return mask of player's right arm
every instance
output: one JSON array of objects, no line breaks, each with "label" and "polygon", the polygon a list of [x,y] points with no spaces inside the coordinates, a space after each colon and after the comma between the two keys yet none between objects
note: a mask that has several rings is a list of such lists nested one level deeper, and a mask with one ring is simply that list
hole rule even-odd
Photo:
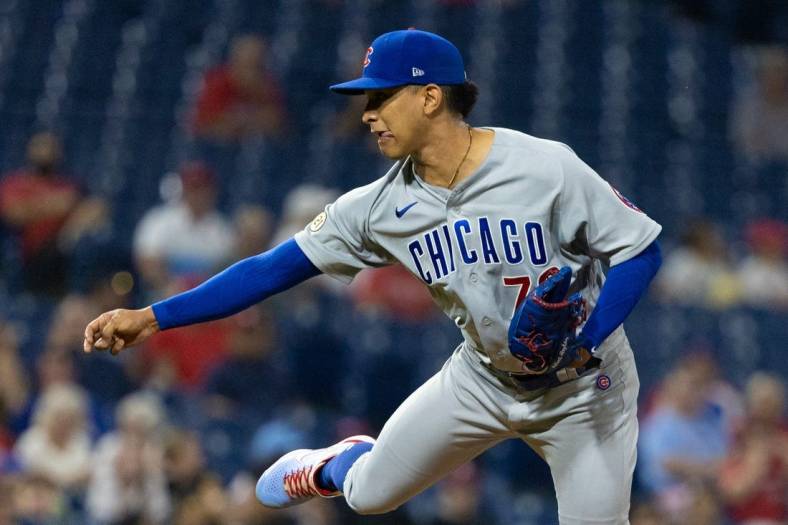
[{"label": "player's right arm", "polygon": [[94,348],[100,350],[109,350],[115,355],[125,348],[139,344],[160,330],[193,324],[226,317],[321,273],[299,247],[293,238],[266,252],[241,260],[193,289],[171,297],[139,310],[118,309],[103,313],[86,326],[82,348],[88,353]]}]

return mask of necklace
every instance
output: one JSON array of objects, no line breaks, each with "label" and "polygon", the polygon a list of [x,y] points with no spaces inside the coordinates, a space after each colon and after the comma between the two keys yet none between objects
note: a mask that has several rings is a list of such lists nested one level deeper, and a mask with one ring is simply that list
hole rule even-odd
[{"label": "necklace", "polygon": [[457,167],[452,177],[449,181],[447,188],[451,188],[451,187],[459,173],[460,169],[464,163],[467,158],[471,148],[473,136],[472,134],[472,130],[471,126],[467,126],[468,133],[469,137],[469,143],[465,153],[461,161]]}]

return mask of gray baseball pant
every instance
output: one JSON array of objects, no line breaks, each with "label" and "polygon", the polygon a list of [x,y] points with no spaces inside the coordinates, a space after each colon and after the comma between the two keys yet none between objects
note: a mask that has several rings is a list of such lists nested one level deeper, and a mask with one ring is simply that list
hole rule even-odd
[{"label": "gray baseball pant", "polygon": [[[418,389],[395,411],[382,430],[375,446],[351,467],[343,487],[347,504],[359,514],[378,514],[393,510],[455,469],[503,440],[521,438],[549,464],[554,482],[561,525],[592,524],[628,525],[631,484],[635,464],[638,429],[636,414],[639,383],[631,350],[622,336],[605,354],[602,370],[545,391],[527,392],[506,384],[481,364],[478,354],[463,344],[454,353],[441,370]],[[596,383],[600,373],[610,378],[610,386],[605,390]]]}]

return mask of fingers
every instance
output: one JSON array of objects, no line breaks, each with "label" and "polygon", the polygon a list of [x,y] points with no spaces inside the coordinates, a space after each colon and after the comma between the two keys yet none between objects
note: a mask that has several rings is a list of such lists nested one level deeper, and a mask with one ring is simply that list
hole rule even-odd
[{"label": "fingers", "polygon": [[83,351],[87,353],[92,352],[93,346],[95,342],[95,333],[99,331],[99,324],[101,317],[95,319],[88,324],[85,329],[83,343]]},{"label": "fingers", "polygon": [[114,320],[116,311],[102,313],[98,318],[89,323],[85,330],[83,344],[83,351],[90,353],[94,347],[99,350],[113,349],[119,338],[115,338],[115,324]]},{"label": "fingers", "polygon": [[571,368],[580,368],[588,362],[592,356],[590,352],[585,348],[580,348],[578,352],[578,357],[568,365]]},{"label": "fingers", "polygon": [[110,348],[115,340],[116,322],[117,311],[113,311],[100,316],[107,316],[106,320],[101,327],[100,332],[100,338],[103,339],[105,345],[104,349]]},{"label": "fingers", "polygon": [[113,340],[110,340],[111,342],[110,352],[114,355],[118,355],[125,345],[125,340],[118,337]]}]

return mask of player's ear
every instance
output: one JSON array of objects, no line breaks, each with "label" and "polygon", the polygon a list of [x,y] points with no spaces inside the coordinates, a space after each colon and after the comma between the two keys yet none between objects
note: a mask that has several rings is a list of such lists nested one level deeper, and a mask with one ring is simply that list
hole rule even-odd
[{"label": "player's ear", "polygon": [[421,88],[424,105],[424,113],[429,116],[434,114],[440,107],[443,102],[443,93],[440,87],[435,84],[427,84]]}]

